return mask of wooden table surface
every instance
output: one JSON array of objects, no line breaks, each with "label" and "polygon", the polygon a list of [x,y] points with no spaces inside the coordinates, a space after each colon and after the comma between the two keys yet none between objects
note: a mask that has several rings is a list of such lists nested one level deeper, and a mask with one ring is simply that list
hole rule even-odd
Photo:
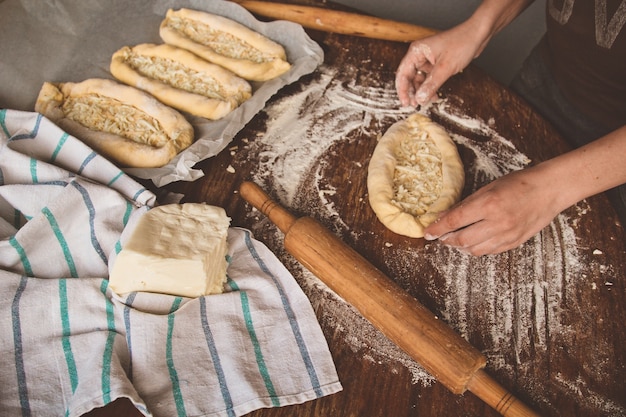
[{"label": "wooden table surface", "polygon": [[[367,164],[378,139],[392,123],[409,115],[409,110],[399,108],[394,86],[394,70],[407,49],[405,44],[309,31],[325,52],[325,62],[316,72],[281,90],[220,155],[198,164],[206,174],[195,182],[171,184],[164,189],[184,193],[186,202],[204,202],[225,207],[235,226],[247,227],[285,263],[312,302],[336,365],[344,391],[296,406],[254,411],[250,416],[260,417],[349,416],[494,416],[499,415],[471,393],[453,395],[370,325],[367,321],[283,250],[282,235],[272,223],[237,196],[240,182],[251,179],[296,215],[318,219],[487,356],[487,373],[543,416],[626,416],[626,304],[625,299],[626,235],[607,199],[602,195],[590,198],[565,211],[538,235],[519,248],[500,255],[471,257],[435,242],[406,238],[389,232],[377,220],[367,201]],[[446,83],[439,102],[420,110],[444,126],[458,145],[465,167],[467,179],[464,196],[505,173],[549,158],[569,149],[553,129],[516,96],[472,66]],[[90,415],[119,415],[130,410],[122,401]]]}]

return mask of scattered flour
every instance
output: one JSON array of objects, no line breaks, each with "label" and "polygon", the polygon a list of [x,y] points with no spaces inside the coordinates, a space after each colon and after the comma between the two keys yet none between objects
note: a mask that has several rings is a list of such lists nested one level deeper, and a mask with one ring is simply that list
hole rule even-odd
[{"label": "scattered flour", "polygon": [[[441,313],[442,318],[464,337],[468,339],[473,329],[480,328],[482,344],[479,348],[486,355],[491,369],[509,372],[521,378],[531,369],[525,369],[525,357],[547,355],[552,336],[568,343],[576,339],[561,316],[563,299],[575,304],[575,297],[569,293],[577,280],[585,278],[573,220],[561,213],[548,228],[518,249],[499,255],[473,257],[442,245],[430,244],[420,251],[408,246],[385,244],[385,250],[392,254],[389,262],[395,262],[393,269],[411,271],[425,258],[445,281],[445,288],[441,288],[441,280],[431,288],[433,294],[444,293],[445,307]],[[320,167],[313,177],[310,172],[332,145],[361,132],[371,137],[379,137],[383,132],[378,129],[384,121],[388,125],[409,115],[415,109],[399,108],[394,87],[391,83],[375,87],[357,85],[355,81],[340,83],[335,76],[335,70],[322,66],[318,78],[312,81],[301,91],[276,101],[264,109],[268,117],[265,134],[250,143],[260,153],[260,164],[253,174],[254,180],[261,184],[269,181],[280,203],[293,209],[304,181],[314,178],[318,201],[304,210],[314,210],[317,217],[328,219],[343,232],[351,233],[354,238],[367,238],[367,231],[350,231],[331,198],[341,191],[327,185],[322,185]],[[304,281],[300,283],[309,295],[313,289],[323,294],[311,300],[316,308],[322,303],[326,321],[330,320],[352,350],[375,362],[385,361],[405,365],[413,375],[413,382],[428,385],[434,380],[416,363],[377,331],[349,305],[293,260],[290,268],[299,270]],[[493,117],[487,121],[466,117],[442,100],[419,111],[426,114],[432,112],[451,125],[461,126],[463,131],[477,132],[488,140],[477,141],[458,133],[451,133],[452,140],[474,154],[474,160],[466,168],[467,180],[475,189],[511,171],[522,169],[532,161],[493,128]],[[503,357],[501,346],[513,346],[513,356]],[[588,208],[583,201],[576,209],[583,214]],[[562,381],[565,386],[577,387],[576,381]],[[482,312],[479,318],[473,316],[477,308]],[[532,394],[539,397],[542,393],[539,388]],[[478,308],[470,304],[483,300]],[[367,169],[361,160],[356,166]]]}]

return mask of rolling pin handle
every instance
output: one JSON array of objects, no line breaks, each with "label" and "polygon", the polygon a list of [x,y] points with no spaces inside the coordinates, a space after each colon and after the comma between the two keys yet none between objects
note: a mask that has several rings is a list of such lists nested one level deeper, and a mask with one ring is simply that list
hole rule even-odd
[{"label": "rolling pin handle", "polygon": [[500,414],[505,417],[541,417],[536,412],[520,401],[497,382],[490,377],[485,371],[481,369],[474,374],[468,383],[468,390],[489,405]]},{"label": "rolling pin handle", "polygon": [[294,223],[296,222],[297,218],[276,202],[255,183],[248,181],[244,181],[240,186],[239,190],[241,197],[269,218],[282,232],[286,234]]}]

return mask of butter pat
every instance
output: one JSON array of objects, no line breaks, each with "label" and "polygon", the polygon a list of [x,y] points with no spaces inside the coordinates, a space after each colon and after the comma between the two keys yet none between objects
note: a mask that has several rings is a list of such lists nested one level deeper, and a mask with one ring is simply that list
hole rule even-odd
[{"label": "butter pat", "polygon": [[223,208],[204,204],[186,203],[184,204],[171,204],[155,207],[142,216],[118,255],[112,269],[109,280],[109,287],[118,294],[140,291],[161,293],[189,297],[196,297],[223,292],[228,264],[226,257],[228,251],[227,234],[230,222]]}]

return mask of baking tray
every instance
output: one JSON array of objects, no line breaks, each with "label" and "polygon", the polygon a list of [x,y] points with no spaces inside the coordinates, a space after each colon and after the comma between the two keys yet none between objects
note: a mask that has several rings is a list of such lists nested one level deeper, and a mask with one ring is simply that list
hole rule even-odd
[{"label": "baking tray", "polygon": [[323,52],[320,46],[311,39],[300,25],[285,21],[262,22],[236,3],[220,0],[146,0],[134,1],[66,0],[49,1],[35,0],[5,0],[0,2],[0,98],[0,108],[33,111],[38,92],[44,82],[77,82],[90,78],[113,78],[109,71],[111,55],[122,46],[144,43],[162,43],[159,34],[159,26],[168,9],[189,8],[226,16],[284,45],[292,69],[279,77],[262,83],[252,82],[253,96],[227,116],[217,121],[186,115],[194,127],[196,142],[163,167],[146,169],[126,168],[125,172],[137,177],[151,180],[158,187],[177,181],[192,181],[203,176],[202,171],[193,168],[197,163],[215,155],[227,147],[237,133],[264,107],[266,102],[283,87],[314,71],[323,61]]}]

